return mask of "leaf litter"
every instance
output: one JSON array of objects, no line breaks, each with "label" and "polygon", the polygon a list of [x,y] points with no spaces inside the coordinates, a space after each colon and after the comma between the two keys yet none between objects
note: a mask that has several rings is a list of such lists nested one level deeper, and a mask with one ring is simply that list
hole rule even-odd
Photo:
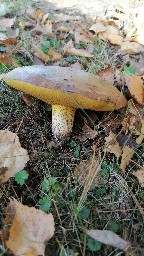
[{"label": "leaf litter", "polygon": [[[75,69],[79,68],[88,70],[91,65],[90,59],[95,58],[95,46],[90,48],[90,44],[94,45],[100,38],[107,41],[111,44],[116,46],[118,50],[118,56],[122,56],[122,61],[120,61],[120,69],[114,66],[108,65],[99,71],[98,75],[118,86],[118,87],[124,94],[126,89],[130,92],[129,97],[134,99],[132,104],[127,109],[125,117],[121,116],[123,120],[119,125],[116,121],[111,120],[114,131],[113,132],[105,125],[104,135],[106,142],[105,146],[101,150],[114,155],[120,159],[119,169],[124,173],[129,165],[134,154],[134,148],[128,145],[127,140],[131,139],[135,140],[134,147],[143,143],[144,135],[143,126],[144,128],[143,113],[144,92],[143,81],[143,61],[144,44],[142,35],[143,31],[143,24],[141,20],[142,12],[142,8],[136,8],[131,12],[126,8],[118,10],[118,8],[108,8],[103,19],[100,14],[89,24],[83,24],[83,16],[63,13],[58,14],[53,10],[57,9],[56,5],[51,13],[45,8],[36,8],[30,5],[20,9],[20,14],[10,19],[5,17],[1,19],[1,28],[0,41],[3,47],[4,45],[12,47],[12,51],[7,47],[1,55],[1,61],[5,66],[17,65],[12,59],[25,56],[25,60],[34,62],[34,57],[36,57],[40,64],[69,66],[72,65]],[[90,139],[97,145],[97,136],[101,133],[92,129],[88,124],[84,124],[81,135],[76,136],[82,145],[86,141]],[[80,184],[86,186],[85,187],[85,196],[93,186],[92,180],[85,185],[85,181],[90,167],[90,161],[87,156],[87,161],[82,162],[80,166]],[[101,235],[105,238],[100,242],[110,244],[123,250],[128,243],[122,240],[122,247],[118,245],[116,234],[108,233],[103,229]],[[129,59],[130,67],[134,65],[135,74],[127,74],[129,81],[124,74],[124,66],[129,61],[125,61],[125,53]],[[132,173],[138,180],[143,188],[143,167]],[[28,37],[30,39],[25,47],[19,43],[19,37],[23,34],[25,41]],[[41,42],[45,42],[45,40],[54,42],[43,51],[41,47]],[[3,5],[1,11],[1,17],[7,13],[7,17],[11,7],[5,8]],[[2,165],[1,170],[3,175],[12,168],[9,162],[9,167]],[[12,171],[9,176],[4,182],[5,182],[17,172],[17,168],[14,166]],[[26,100],[26,104],[31,108],[31,100]],[[97,174],[93,182],[97,186]],[[113,238],[117,240],[117,243],[108,240],[113,240]],[[18,205],[19,203],[14,200],[13,204]],[[11,248],[15,245],[12,239]],[[56,45],[59,40],[60,43],[57,49]],[[121,135],[121,143],[118,141]],[[123,27],[120,26],[121,22],[123,22]],[[22,170],[26,163],[23,163]],[[24,19],[22,14],[26,14]],[[122,77],[121,82],[118,78]],[[138,69],[139,62],[141,66]],[[14,220],[18,219],[16,215]],[[119,129],[121,124],[122,130]],[[65,61],[70,59],[70,62]],[[87,152],[87,147],[84,151]],[[43,255],[43,252],[38,253]],[[99,119],[103,122],[102,118]],[[71,59],[66,58],[71,57]]]}]

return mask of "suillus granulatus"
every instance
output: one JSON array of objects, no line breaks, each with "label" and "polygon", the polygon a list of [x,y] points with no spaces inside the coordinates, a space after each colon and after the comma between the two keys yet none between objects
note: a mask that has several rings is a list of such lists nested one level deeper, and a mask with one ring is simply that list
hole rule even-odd
[{"label": "suillus granulatus", "polygon": [[8,85],[16,89],[29,94],[48,103],[52,105],[52,131],[55,138],[63,138],[69,134],[70,134],[72,130],[75,112],[77,108],[85,109],[89,109],[99,111],[112,111],[115,109],[119,109],[127,105],[127,101],[123,94],[116,88],[106,80],[102,80],[99,76],[81,70],[77,70],[72,68],[67,67],[51,66],[46,66],[39,65],[33,66],[20,67],[0,76]]}]

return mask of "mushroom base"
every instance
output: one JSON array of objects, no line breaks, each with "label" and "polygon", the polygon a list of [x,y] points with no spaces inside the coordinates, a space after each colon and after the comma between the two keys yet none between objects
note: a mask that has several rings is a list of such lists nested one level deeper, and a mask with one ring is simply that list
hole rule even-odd
[{"label": "mushroom base", "polygon": [[74,117],[76,109],[75,108],[58,105],[52,105],[52,131],[55,138],[60,139],[65,137],[71,133],[73,125]]}]

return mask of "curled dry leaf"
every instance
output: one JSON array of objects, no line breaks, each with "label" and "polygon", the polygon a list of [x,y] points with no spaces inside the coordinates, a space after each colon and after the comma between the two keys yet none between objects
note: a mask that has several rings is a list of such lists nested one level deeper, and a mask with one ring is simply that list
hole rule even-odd
[{"label": "curled dry leaf", "polygon": [[138,180],[140,185],[142,185],[140,186],[144,188],[144,165],[140,170],[136,170],[138,171],[132,173]]},{"label": "curled dry leaf", "polygon": [[74,43],[73,45],[72,40],[70,40],[63,49],[66,54],[69,55],[73,55],[82,56],[90,58],[94,57],[93,56],[93,54],[88,53],[86,50],[82,49],[78,49],[74,48]]},{"label": "curled dry leaf", "polygon": [[116,136],[111,130],[110,133],[108,137],[106,137],[105,141],[106,139],[105,147],[105,151],[108,152],[112,153],[116,155],[116,157],[120,157],[121,153],[121,146],[120,148],[119,144],[116,139]]},{"label": "curled dry leaf", "polygon": [[0,133],[0,182],[2,183],[6,182],[9,178],[14,176],[18,171],[22,170],[29,159],[29,157],[27,151],[21,147],[18,136],[14,133],[13,133],[8,130],[1,130]]},{"label": "curled dry leaf", "polygon": [[50,57],[42,51],[40,50],[38,46],[34,46],[34,44],[31,48],[31,49],[34,53],[35,57],[36,56],[44,62],[47,63],[50,59]]},{"label": "curled dry leaf", "polygon": [[132,158],[134,154],[134,150],[131,148],[130,148],[126,145],[123,149],[121,162],[120,167],[121,171],[124,172],[125,172],[126,166],[128,165]]},{"label": "curled dry leaf", "polygon": [[8,249],[9,249],[16,255],[24,255],[26,256],[31,255],[36,256],[41,255],[45,255],[45,250],[46,242],[50,240],[54,234],[54,220],[52,214],[47,214],[40,210],[36,209],[33,207],[29,207],[18,202],[16,199],[11,200],[6,209],[6,219],[5,217],[2,233],[2,237]]},{"label": "curled dry leaf", "polygon": [[110,245],[114,247],[118,248],[124,251],[127,251],[130,245],[129,242],[128,242],[124,240],[116,234],[114,232],[106,230],[86,230],[86,232],[89,236],[98,241],[105,244]]},{"label": "curled dry leaf", "polygon": [[131,95],[138,103],[143,104],[144,104],[144,90],[143,83],[141,79],[141,77],[134,75],[135,76],[131,76],[129,81],[130,81],[128,85],[129,90]]}]

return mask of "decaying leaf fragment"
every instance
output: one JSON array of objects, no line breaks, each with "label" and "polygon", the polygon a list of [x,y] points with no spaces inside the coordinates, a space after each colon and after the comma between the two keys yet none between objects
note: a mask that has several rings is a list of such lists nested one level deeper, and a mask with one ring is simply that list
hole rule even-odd
[{"label": "decaying leaf fragment", "polygon": [[133,175],[138,179],[139,183],[143,189],[144,187],[144,165],[143,167],[135,172],[133,172]]},{"label": "decaying leaf fragment", "polygon": [[18,136],[14,133],[13,133],[8,130],[1,130],[0,133],[0,183],[2,183],[6,182],[9,178],[14,176],[18,171],[22,170],[29,159],[29,157],[27,151],[21,147]]},{"label": "decaying leaf fragment", "polygon": [[125,172],[125,169],[127,165],[128,165],[131,160],[131,158],[132,158],[134,154],[134,150],[131,148],[130,148],[126,145],[123,149],[122,157],[121,161],[120,168],[122,172]]},{"label": "decaying leaf fragment", "polygon": [[8,205],[6,211],[6,219],[5,217],[2,233],[2,237],[8,249],[9,249],[16,255],[26,255],[24,256],[34,255],[32,256],[44,255],[46,242],[50,240],[54,234],[54,220],[52,214],[47,214],[42,211],[37,209],[33,207],[29,207],[20,203],[16,199],[12,199]]},{"label": "decaying leaf fragment", "polygon": [[116,234],[114,232],[107,230],[86,230],[86,233],[91,237],[102,243],[113,246],[120,249],[124,251],[127,251],[130,245],[129,242],[128,242],[124,240]]},{"label": "decaying leaf fragment", "polygon": [[98,179],[97,177],[99,162],[98,160],[92,157],[91,157],[89,158],[85,161],[83,161],[77,166],[76,167],[74,171],[74,175],[76,179],[80,184],[84,186],[89,179],[89,182],[91,178],[91,185],[94,186],[98,183]]},{"label": "decaying leaf fragment", "polygon": [[139,144],[141,144],[144,138],[144,120],[141,120],[141,129],[139,137],[136,139],[136,143]]},{"label": "decaying leaf fragment", "polygon": [[141,144],[144,138],[144,118],[143,107],[135,103],[131,100],[130,99],[127,112],[125,117],[122,122],[122,129],[127,135],[130,131],[130,133],[135,135],[138,136],[136,140],[137,145],[138,144]]},{"label": "decaying leaf fragment", "polygon": [[106,137],[105,150],[107,152],[108,152],[112,153],[116,155],[116,157],[120,157],[121,153],[121,148],[119,144],[116,139],[116,136],[111,130],[110,133],[108,137]]}]

